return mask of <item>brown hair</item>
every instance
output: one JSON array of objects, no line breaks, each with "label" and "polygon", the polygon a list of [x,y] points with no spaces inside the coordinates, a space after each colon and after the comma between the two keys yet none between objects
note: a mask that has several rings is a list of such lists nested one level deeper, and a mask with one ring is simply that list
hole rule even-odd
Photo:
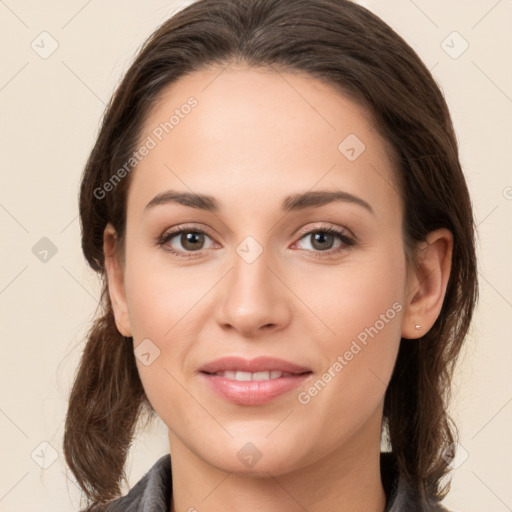
[{"label": "brown hair", "polygon": [[126,458],[142,411],[152,419],[156,414],[145,394],[136,367],[132,343],[125,342],[115,324],[104,267],[103,230],[110,221],[118,233],[122,253],[126,218],[126,200],[131,174],[122,179],[106,194],[97,193],[132,156],[149,110],[155,105],[164,88],[184,76],[207,66],[238,63],[306,74],[333,86],[369,110],[390,150],[398,174],[397,184],[404,206],[404,246],[408,261],[414,261],[414,248],[431,231],[444,226],[452,232],[454,241],[451,272],[442,309],[432,329],[417,341],[401,340],[397,362],[385,396],[383,423],[401,472],[422,497],[444,498],[450,485],[441,486],[441,480],[449,470],[442,452],[456,440],[457,431],[447,412],[454,365],[469,328],[478,293],[472,205],[459,160],[457,144],[447,105],[430,72],[411,48],[387,24],[361,6],[345,0],[198,0],[165,22],[148,38],[108,104],[97,140],[84,169],[79,197],[83,252],[90,266],[102,276],[101,315],[92,324],[69,399],[63,446],[66,460],[89,501],[90,510],[106,510],[104,504],[119,496]]}]

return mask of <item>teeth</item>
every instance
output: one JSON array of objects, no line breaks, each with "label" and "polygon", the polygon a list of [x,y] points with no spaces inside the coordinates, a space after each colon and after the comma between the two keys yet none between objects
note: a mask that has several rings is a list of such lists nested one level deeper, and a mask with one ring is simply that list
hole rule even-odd
[{"label": "teeth", "polygon": [[269,380],[270,378],[270,372],[266,371],[262,371],[264,372],[256,372],[252,374],[252,380],[257,381],[265,380]]},{"label": "teeth", "polygon": [[259,381],[268,380],[291,376],[293,374],[289,373],[280,371],[263,371],[254,373],[241,371],[223,371],[215,374],[232,380],[243,381]]}]

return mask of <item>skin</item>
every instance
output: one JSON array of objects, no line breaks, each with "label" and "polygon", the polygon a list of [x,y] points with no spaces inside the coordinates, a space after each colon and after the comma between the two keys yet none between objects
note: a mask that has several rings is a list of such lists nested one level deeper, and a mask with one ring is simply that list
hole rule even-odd
[{"label": "skin", "polygon": [[[171,511],[293,511],[349,511],[382,512],[386,505],[379,464],[383,401],[402,336],[413,341],[429,330],[440,313],[450,270],[452,236],[445,228],[430,233],[426,243],[418,248],[419,264],[417,270],[406,266],[402,236],[403,204],[394,187],[396,176],[385,143],[365,110],[329,86],[308,76],[231,65],[225,70],[210,68],[193,73],[167,88],[146,121],[142,141],[192,95],[199,103],[135,168],[128,193],[125,261],[116,250],[116,232],[110,223],[105,229],[104,244],[109,291],[119,332],[133,337],[135,348],[148,337],[161,353],[148,367],[136,360],[147,397],[169,430],[174,490]],[[265,354],[309,367],[314,372],[302,387],[259,406],[234,405],[213,393],[196,374],[202,364],[229,354],[251,359]],[[396,302],[402,308],[307,405],[298,402],[297,393],[308,389],[351,345],[359,333],[376,322]],[[286,196],[311,190],[344,190],[371,204],[374,214],[355,203],[341,201],[284,214],[280,205]],[[223,206],[216,214],[171,202],[143,211],[154,196],[169,189],[214,196]],[[179,234],[161,247],[155,242],[167,229],[186,223],[206,231],[204,242],[196,242],[198,258],[186,260],[165,250],[166,246],[187,253]],[[336,236],[327,240],[324,252],[305,231],[319,230],[331,226],[357,238],[356,246],[348,247]],[[355,134],[367,147],[355,161],[349,161],[337,148],[348,134]],[[250,235],[264,250],[250,265],[235,250]],[[262,455],[251,468],[242,463],[236,453],[250,441]]]}]

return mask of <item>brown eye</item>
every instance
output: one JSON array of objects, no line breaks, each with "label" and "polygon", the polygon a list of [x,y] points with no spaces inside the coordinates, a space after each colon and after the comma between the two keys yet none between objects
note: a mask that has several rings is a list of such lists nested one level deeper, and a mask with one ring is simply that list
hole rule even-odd
[{"label": "brown eye", "polygon": [[201,249],[204,244],[204,234],[199,232],[185,231],[181,233],[179,240],[182,246],[185,250],[190,250],[192,251]]},{"label": "brown eye", "polygon": [[331,249],[334,245],[335,241],[335,237],[333,234],[322,232],[318,232],[308,235],[312,237],[312,246],[317,249],[323,251],[321,250],[326,250]]},{"label": "brown eye", "polygon": [[161,247],[170,252],[179,256],[188,257],[197,256],[191,253],[198,253],[204,249],[207,249],[211,246],[205,246],[207,241],[212,239],[204,231],[188,229],[181,228],[164,234],[161,238],[158,243]]},{"label": "brown eye", "polygon": [[324,228],[318,228],[308,232],[301,237],[300,241],[307,240],[310,247],[303,247],[301,248],[309,251],[316,255],[319,253],[326,252],[330,254],[336,253],[355,245],[355,240],[354,240],[343,232],[331,227]]}]

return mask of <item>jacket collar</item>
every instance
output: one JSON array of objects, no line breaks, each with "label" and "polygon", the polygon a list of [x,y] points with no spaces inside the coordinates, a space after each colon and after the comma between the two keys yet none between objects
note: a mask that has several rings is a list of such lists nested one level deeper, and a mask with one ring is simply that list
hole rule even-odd
[{"label": "jacket collar", "polygon": [[[172,479],[170,454],[166,454],[157,460],[151,468],[125,496],[110,503],[107,512],[169,512],[172,493]],[[399,473],[393,453],[389,452],[381,452],[380,459],[381,477],[387,501],[385,512],[406,512],[426,510],[433,512],[450,512],[439,504],[427,508],[420,505],[415,493]]]}]

